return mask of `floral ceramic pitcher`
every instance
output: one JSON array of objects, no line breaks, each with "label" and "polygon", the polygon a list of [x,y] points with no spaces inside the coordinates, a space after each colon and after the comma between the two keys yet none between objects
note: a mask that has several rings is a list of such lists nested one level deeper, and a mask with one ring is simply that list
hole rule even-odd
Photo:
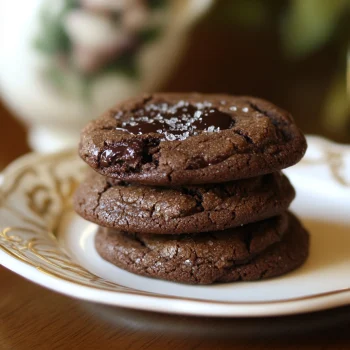
[{"label": "floral ceramic pitcher", "polygon": [[49,151],[76,145],[81,127],[91,118],[95,118],[107,108],[119,100],[132,96],[142,91],[153,91],[159,88],[179,59],[189,29],[196,19],[206,11],[211,4],[211,0],[30,0],[26,1],[5,1],[0,4],[1,54],[0,79],[1,97],[29,127],[29,141],[34,150]]}]

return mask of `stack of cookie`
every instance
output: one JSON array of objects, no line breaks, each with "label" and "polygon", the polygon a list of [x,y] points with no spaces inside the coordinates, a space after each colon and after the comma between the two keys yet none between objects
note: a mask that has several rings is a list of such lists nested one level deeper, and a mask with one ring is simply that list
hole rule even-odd
[{"label": "stack of cookie", "polygon": [[289,114],[268,102],[257,98],[238,96],[194,94],[152,94],[122,102],[88,125],[82,132],[79,150],[81,158],[94,169],[75,194],[75,209],[84,218],[100,225],[95,242],[97,251],[106,260],[128,271],[141,275],[192,284],[205,284],[243,280],[255,280],[280,275],[296,268],[306,260],[308,252],[308,234],[295,216],[287,211],[295,195],[293,187],[280,170],[299,162],[306,149],[306,140]]}]

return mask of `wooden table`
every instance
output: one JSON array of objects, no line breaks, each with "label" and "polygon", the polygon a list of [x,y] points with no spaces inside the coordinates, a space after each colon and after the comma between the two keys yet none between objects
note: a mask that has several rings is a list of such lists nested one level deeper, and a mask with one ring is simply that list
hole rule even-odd
[{"label": "wooden table", "polygon": [[181,316],[173,316],[108,307],[69,298],[50,291],[34,284],[0,267],[0,350],[82,349],[249,349],[350,349],[350,307],[346,307],[318,313],[290,317],[255,319],[216,319]]}]

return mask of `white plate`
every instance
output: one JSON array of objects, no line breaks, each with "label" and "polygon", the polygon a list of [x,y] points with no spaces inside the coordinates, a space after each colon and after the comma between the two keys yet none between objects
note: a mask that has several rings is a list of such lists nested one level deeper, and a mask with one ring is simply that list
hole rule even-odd
[{"label": "white plate", "polygon": [[308,136],[309,149],[303,161],[286,171],[297,190],[298,195],[291,208],[298,214],[311,233],[311,250],[309,259],[300,269],[281,277],[259,282],[244,282],[203,286],[190,286],[137,276],[119,269],[101,259],[94,249],[93,240],[96,226],[81,219],[73,213],[70,205],[73,191],[80,180],[85,167],[72,151],[53,155],[28,155],[16,161],[4,173],[4,179],[0,195],[0,260],[1,264],[28,279],[48,288],[74,297],[106,304],[160,312],[214,316],[259,316],[292,314],[325,309],[350,303],[350,147],[337,145],[321,138]]}]

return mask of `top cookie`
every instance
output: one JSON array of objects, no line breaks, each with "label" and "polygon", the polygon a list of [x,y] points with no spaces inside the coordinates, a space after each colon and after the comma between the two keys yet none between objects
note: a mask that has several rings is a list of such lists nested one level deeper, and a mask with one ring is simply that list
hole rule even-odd
[{"label": "top cookie", "polygon": [[209,94],[186,93],[182,94],[170,93],[157,93],[131,99],[120,103],[96,120],[89,123],[82,132],[79,150],[80,156],[93,168],[101,174],[121,180],[148,185],[166,185],[216,183],[251,177],[273,172],[293,165],[301,159],[306,149],[306,139],[295,124],[291,115],[267,101],[252,97]]}]

